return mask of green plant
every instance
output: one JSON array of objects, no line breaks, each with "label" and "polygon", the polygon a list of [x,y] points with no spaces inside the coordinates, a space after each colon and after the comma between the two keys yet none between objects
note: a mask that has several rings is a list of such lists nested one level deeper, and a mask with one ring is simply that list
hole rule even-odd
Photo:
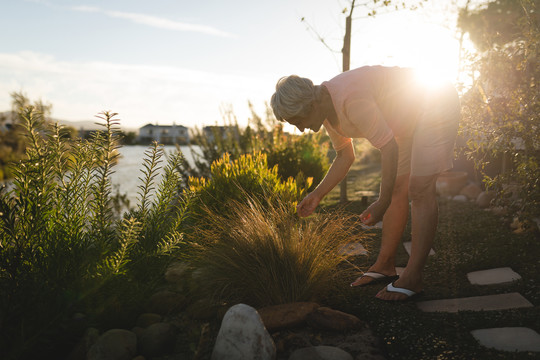
[{"label": "green plant", "polygon": [[189,189],[193,197],[190,207],[193,216],[200,221],[204,221],[206,215],[203,209],[208,206],[217,213],[227,214],[226,204],[232,200],[243,202],[247,201],[248,196],[269,204],[281,200],[288,203],[290,211],[293,212],[296,203],[304,193],[304,189],[298,187],[295,180],[291,178],[284,182],[279,178],[277,167],[269,168],[266,155],[261,153],[242,155],[237,160],[232,160],[227,152],[223,157],[212,164],[210,178],[190,178]]},{"label": "green plant", "polygon": [[[271,110],[267,107],[265,121],[258,115],[250,103],[251,115],[248,126],[244,128],[240,127],[231,109],[225,111],[224,120],[224,126],[207,127],[205,132],[195,129],[194,143],[198,146],[198,150],[193,150],[195,166],[191,167],[187,162],[183,163],[181,172],[186,178],[184,182],[188,183],[188,177],[211,177],[211,171],[210,167],[213,162],[219,159],[227,152],[233,161],[245,154],[253,154],[260,152],[267,154],[268,165],[271,169],[277,164],[279,176],[285,181],[290,177],[296,179],[299,186],[306,187],[313,187],[321,181],[329,167],[327,154],[328,148],[328,138],[321,133],[323,132],[300,136],[284,133],[282,124],[273,117]],[[305,181],[310,178],[314,178],[309,184]]]},{"label": "green plant", "polygon": [[40,120],[47,121],[52,105],[46,104],[39,100],[31,103],[27,96],[21,92],[12,92],[10,94],[12,101],[12,111],[0,115],[0,180],[4,180],[9,179],[13,176],[10,171],[9,166],[10,162],[18,161],[23,158],[26,146],[26,138],[23,134],[25,121],[21,109],[27,108],[31,106],[35,109],[34,113],[34,117],[40,117]]},{"label": "green plant", "polygon": [[[98,132],[89,140],[63,138],[61,126],[46,123],[32,106],[20,110],[26,146],[24,158],[11,166],[13,177],[11,190],[3,188],[0,194],[0,317],[0,353],[4,359],[34,358],[54,355],[61,358],[60,352],[70,350],[67,343],[81,334],[68,327],[74,312],[83,312],[101,327],[121,320],[128,312],[141,304],[156,286],[171,255],[175,255],[182,240],[180,229],[185,207],[177,189],[180,176],[176,170],[181,159],[180,153],[170,158],[160,185],[155,185],[155,173],[159,170],[163,151],[155,145],[148,153],[142,178],[141,199],[138,209],[118,220],[114,218],[110,179],[118,154],[118,121],[114,119],[116,114],[105,112],[100,117],[104,122],[104,131]],[[154,186],[158,186],[156,193],[151,197]]]},{"label": "green plant", "polygon": [[364,236],[355,225],[354,217],[344,215],[338,212],[331,214],[322,214],[306,221],[300,220],[296,215],[291,213],[289,203],[281,200],[269,205],[254,198],[250,198],[243,202],[233,201],[227,202],[226,213],[207,207],[206,216],[212,226],[198,229],[196,246],[199,251],[194,264],[199,270],[202,297],[212,297],[215,301],[228,303],[243,302],[257,307],[261,306],[299,301],[316,301],[333,292],[338,279],[342,276],[347,268],[343,263],[345,258],[338,250],[340,245],[353,241],[362,240]]},{"label": "green plant", "polygon": [[[268,152],[268,163],[270,167],[278,166],[278,173],[283,180],[290,178],[295,178],[297,182],[304,186],[309,190],[313,190],[314,187],[321,182],[329,168],[329,163],[327,154],[328,146],[328,142],[320,143],[322,137],[320,133],[316,134],[311,134],[298,137],[284,136],[279,129],[276,133],[274,137],[283,137],[283,139],[275,142],[275,146]],[[312,178],[311,185],[302,184],[302,179]]]},{"label": "green plant", "polygon": [[540,127],[540,104],[539,91],[540,67],[538,61],[540,38],[540,28],[538,24],[538,9],[534,1],[521,1],[500,0],[491,2],[471,12],[463,11],[460,16],[460,27],[469,32],[476,45],[482,52],[473,62],[471,71],[479,75],[472,88],[463,98],[464,108],[464,120],[461,133],[468,139],[468,152],[482,171],[488,168],[491,162],[503,161],[503,166],[494,173],[484,172],[486,186],[497,191],[499,204],[508,207],[513,216],[518,215],[525,220],[537,217],[540,211],[540,142],[538,134]]}]

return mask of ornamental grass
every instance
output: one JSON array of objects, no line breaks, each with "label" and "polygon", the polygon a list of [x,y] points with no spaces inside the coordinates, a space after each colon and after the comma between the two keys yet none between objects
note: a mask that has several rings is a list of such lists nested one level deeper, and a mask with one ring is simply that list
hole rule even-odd
[{"label": "ornamental grass", "polygon": [[366,237],[362,231],[357,217],[337,212],[330,214],[318,214],[303,220],[291,211],[290,205],[285,202],[266,204],[252,198],[245,202],[228,202],[226,213],[218,213],[207,207],[207,218],[211,220],[211,226],[202,228],[196,235],[199,239],[195,244],[198,251],[196,262],[198,268],[201,297],[211,297],[216,302],[228,304],[242,302],[257,307],[301,301],[318,301],[336,289],[337,280],[350,270],[346,256],[339,251],[340,246],[352,242],[362,242]]}]

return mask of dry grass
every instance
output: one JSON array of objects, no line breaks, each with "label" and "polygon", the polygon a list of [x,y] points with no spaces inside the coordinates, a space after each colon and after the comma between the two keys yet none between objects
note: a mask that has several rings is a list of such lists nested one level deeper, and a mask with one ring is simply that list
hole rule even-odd
[{"label": "dry grass", "polygon": [[277,205],[262,204],[252,199],[246,203],[230,202],[227,215],[208,212],[208,218],[212,219],[212,226],[197,233],[200,250],[196,265],[200,269],[202,297],[210,297],[219,302],[242,302],[255,306],[259,306],[320,299],[334,290],[339,278],[348,269],[346,259],[338,250],[339,246],[353,241],[360,242],[366,237],[360,229],[358,217],[337,212],[330,214],[319,214],[308,219],[301,220],[291,212],[290,205],[282,202]]}]

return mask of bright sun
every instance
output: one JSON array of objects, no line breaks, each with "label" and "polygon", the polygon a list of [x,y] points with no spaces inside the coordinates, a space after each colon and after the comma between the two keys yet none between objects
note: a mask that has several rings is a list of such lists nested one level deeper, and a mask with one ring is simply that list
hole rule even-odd
[{"label": "bright sun", "polygon": [[448,81],[452,82],[456,80],[459,60],[459,42],[450,30],[434,22],[421,21],[414,12],[411,17],[397,15],[386,22],[381,21],[376,28],[372,29],[369,62],[376,63],[378,58],[385,65],[394,65],[414,68],[418,76],[418,80],[430,87],[436,86]]},{"label": "bright sun", "polygon": [[435,67],[421,66],[423,67],[416,67],[415,70],[417,80],[423,85],[428,88],[436,88],[444,84],[453,80],[446,70]]},{"label": "bright sun", "polygon": [[441,33],[440,29],[426,24],[418,24],[413,33],[418,42],[414,45],[417,49],[419,56],[416,56],[413,66],[417,74],[418,80],[429,87],[435,87],[449,81],[455,81],[458,69],[458,58],[457,54],[458,48],[456,41],[447,34]]}]

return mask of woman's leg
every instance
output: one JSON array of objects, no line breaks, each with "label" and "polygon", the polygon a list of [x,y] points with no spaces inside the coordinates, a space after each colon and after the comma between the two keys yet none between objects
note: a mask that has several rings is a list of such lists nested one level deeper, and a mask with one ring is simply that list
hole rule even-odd
[{"label": "woman's leg", "polygon": [[[376,262],[370,267],[368,271],[377,272],[386,275],[396,275],[395,264],[395,259],[397,248],[401,240],[402,235],[407,222],[409,203],[408,196],[409,174],[397,176],[392,196],[392,201],[383,218],[382,240],[380,250]],[[366,285],[374,279],[367,276],[357,278],[350,286]]]},{"label": "woman's leg", "polygon": [[[412,244],[410,257],[406,267],[398,280],[394,281],[394,286],[418,292],[423,289],[422,273],[430,251],[431,250],[436,232],[438,220],[438,208],[436,190],[436,181],[438,174],[426,176],[412,176],[410,180],[410,185],[409,192],[411,199]],[[384,300],[405,300],[407,296],[399,293],[389,292],[385,288],[378,293],[377,297]]]}]

